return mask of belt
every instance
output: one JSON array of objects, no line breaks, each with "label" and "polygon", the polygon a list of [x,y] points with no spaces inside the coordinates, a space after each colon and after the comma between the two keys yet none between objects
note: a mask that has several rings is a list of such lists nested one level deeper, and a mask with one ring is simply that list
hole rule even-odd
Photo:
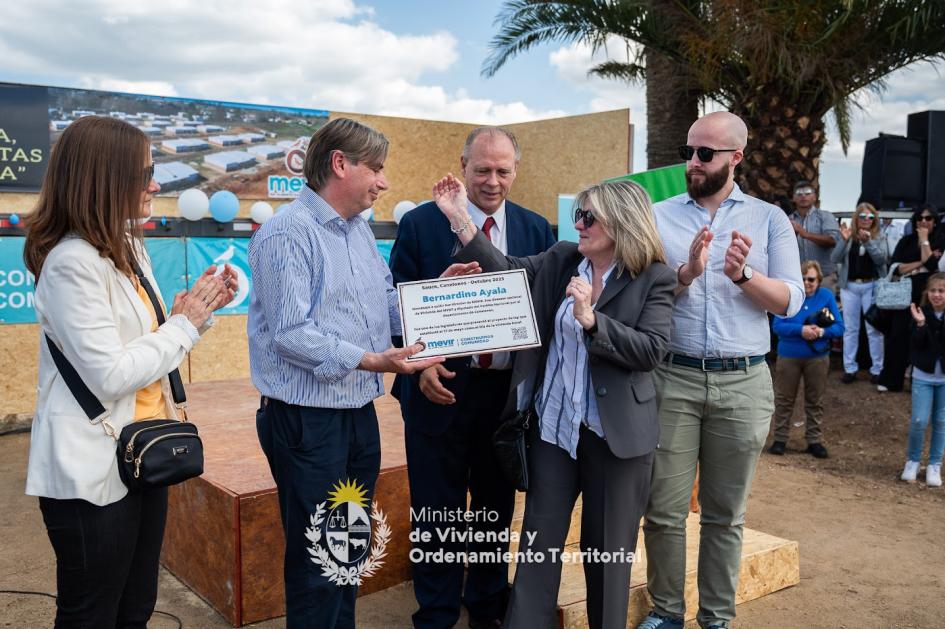
[{"label": "belt", "polygon": [[859,284],[870,283],[874,282],[876,280],[874,279],[853,279],[848,281]]},{"label": "belt", "polygon": [[671,362],[676,365],[698,369],[702,371],[732,371],[745,370],[750,366],[755,366],[765,361],[765,355],[735,357],[731,358],[699,358],[676,354],[671,354]]}]

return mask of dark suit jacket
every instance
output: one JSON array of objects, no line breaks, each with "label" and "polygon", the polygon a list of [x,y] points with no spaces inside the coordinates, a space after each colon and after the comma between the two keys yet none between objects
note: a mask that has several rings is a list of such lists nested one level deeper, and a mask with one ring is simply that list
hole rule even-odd
[{"label": "dark suit jacket", "polygon": [[[433,201],[417,207],[405,215],[399,225],[396,240],[391,251],[390,266],[394,283],[436,278],[454,261],[453,256],[461,247],[457,237],[450,230],[450,223]],[[391,393],[400,401],[403,418],[425,434],[436,435],[445,432],[456,413],[456,405],[438,405],[428,400],[418,388],[419,374],[396,377]],[[506,200],[506,226],[508,250],[511,255],[526,256],[543,252],[556,242],[548,220],[541,216]],[[456,373],[456,377],[442,382],[460,400],[466,387],[470,359],[466,357],[446,361],[445,366]],[[400,339],[395,337],[394,343],[400,346]]]},{"label": "dark suit jacket", "polygon": [[[655,263],[632,279],[628,270],[609,279],[595,307],[598,330],[587,346],[590,375],[606,440],[614,455],[625,459],[643,455],[656,448],[659,436],[659,425],[656,392],[651,372],[666,356],[670,334],[676,275],[666,264]],[[565,296],[565,289],[583,258],[573,242],[559,242],[545,253],[523,258],[505,257],[477,232],[476,237],[455,256],[461,262],[478,261],[485,272],[522,268],[527,270],[542,347],[518,352],[514,366],[507,412],[516,405],[515,387],[533,373],[543,373],[556,313]],[[536,382],[536,391],[543,385]]]}]

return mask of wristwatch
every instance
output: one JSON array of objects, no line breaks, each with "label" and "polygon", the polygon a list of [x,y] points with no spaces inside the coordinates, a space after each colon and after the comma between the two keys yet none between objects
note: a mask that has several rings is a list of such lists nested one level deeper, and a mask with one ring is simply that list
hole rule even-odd
[{"label": "wristwatch", "polygon": [[745,264],[742,270],[742,277],[737,280],[733,280],[734,284],[740,285],[748,281],[752,278],[753,274],[752,268],[747,264]]}]

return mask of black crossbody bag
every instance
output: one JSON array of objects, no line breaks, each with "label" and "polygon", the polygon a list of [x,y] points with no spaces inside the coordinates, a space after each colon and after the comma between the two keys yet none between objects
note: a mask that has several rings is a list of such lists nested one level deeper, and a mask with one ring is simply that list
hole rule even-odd
[{"label": "black crossbody bag", "polygon": [[[196,426],[188,422],[186,416],[186,397],[179,370],[175,369],[168,374],[174,403],[183,415],[183,419],[157,419],[134,422],[124,427],[118,435],[108,420],[109,414],[99,400],[88,388],[75,369],[49,336],[45,336],[50,353],[65,382],[92,424],[102,424],[106,434],[117,441],[117,464],[121,479],[130,491],[173,485],[203,473],[203,446]],[[154,308],[159,325],[166,323],[163,309],[151,285],[136,264],[134,269],[139,281],[147,293]]]}]

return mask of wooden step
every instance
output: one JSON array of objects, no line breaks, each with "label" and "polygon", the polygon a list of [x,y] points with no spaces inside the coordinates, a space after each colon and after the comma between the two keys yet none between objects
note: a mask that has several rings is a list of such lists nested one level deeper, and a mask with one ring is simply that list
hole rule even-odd
[{"label": "wooden step", "polygon": [[[798,543],[751,529],[744,528],[742,558],[736,605],[800,583],[799,554]],[[562,567],[562,579],[558,597],[559,616],[564,629],[582,629],[588,626],[585,607],[586,593],[582,564],[568,563]],[[643,619],[651,605],[646,589],[646,556],[641,529],[636,558],[631,575],[628,627],[632,628]],[[698,608],[697,569],[699,538],[699,514],[691,513],[687,521],[686,620],[694,619]],[[579,551],[581,507],[580,498],[573,512],[566,544],[569,550]],[[524,506],[524,494],[518,494],[512,528],[520,533]],[[515,566],[510,566],[510,582],[514,577]],[[511,550],[517,551],[517,544],[513,544]]]}]

